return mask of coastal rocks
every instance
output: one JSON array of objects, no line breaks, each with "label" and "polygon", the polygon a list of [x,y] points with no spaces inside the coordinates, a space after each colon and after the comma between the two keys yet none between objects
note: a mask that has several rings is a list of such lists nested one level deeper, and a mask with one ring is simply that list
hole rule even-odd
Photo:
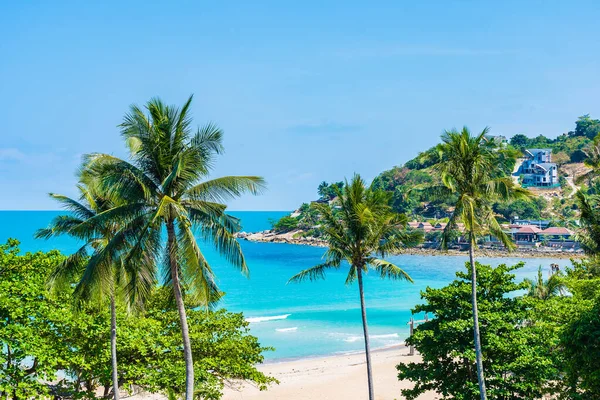
[{"label": "coastal rocks", "polygon": [[266,230],[264,231],[250,233],[246,232],[240,232],[234,235],[239,239],[256,242],[279,243],[283,243],[301,245],[307,245],[319,247],[326,247],[326,242],[318,238],[307,236],[303,236],[304,231],[300,230],[295,230],[283,233],[276,233],[271,230]]},{"label": "coastal rocks", "polygon": [[[312,246],[319,247],[327,247],[327,242],[321,239],[308,236],[304,236],[306,231],[300,230],[295,230],[284,233],[276,233],[271,230],[256,232],[240,232],[234,235],[239,239],[255,242],[276,243],[281,243]],[[520,248],[515,251],[510,253],[502,249],[493,249],[481,248],[476,251],[477,256],[482,257],[506,257],[511,255],[526,258],[537,258],[541,257],[558,258],[579,258],[583,256],[582,251],[563,251],[551,248],[537,247],[539,248]],[[468,254],[466,251],[454,250],[443,251],[439,249],[419,247],[405,249],[401,254],[416,255],[428,255],[432,256],[441,255],[446,255],[464,256]]]}]

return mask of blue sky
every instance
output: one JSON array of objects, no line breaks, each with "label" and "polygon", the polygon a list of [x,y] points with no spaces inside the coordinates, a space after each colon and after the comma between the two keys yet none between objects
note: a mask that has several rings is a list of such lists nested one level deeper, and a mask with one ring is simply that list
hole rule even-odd
[{"label": "blue sky", "polygon": [[218,162],[213,175],[252,174],[265,176],[270,190],[260,197],[248,196],[230,203],[233,210],[288,210],[313,197],[320,180],[336,181],[357,172],[370,180],[381,171],[404,162],[435,143],[443,129],[466,125],[477,131],[489,124],[495,134],[557,135],[573,128],[575,119],[586,112],[600,118],[600,23],[600,2],[529,1],[479,2],[472,1],[384,2],[334,1],[270,2],[260,0],[249,2],[208,1],[184,2],[5,2],[0,8],[0,188],[0,209],[56,209],[46,192],[74,195],[75,171],[82,154],[101,151],[125,157],[124,147],[116,127],[131,103],[142,104],[155,95],[169,103],[182,104],[192,92],[195,96],[193,114],[198,125],[212,120],[224,129],[226,153]]}]

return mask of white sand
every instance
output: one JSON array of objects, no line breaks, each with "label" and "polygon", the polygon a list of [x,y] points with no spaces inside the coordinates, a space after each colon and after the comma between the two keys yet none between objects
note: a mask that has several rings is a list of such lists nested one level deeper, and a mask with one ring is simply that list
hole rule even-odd
[{"label": "white sand", "polygon": [[[280,384],[271,386],[269,390],[261,392],[253,386],[231,387],[226,388],[223,400],[252,400],[256,399],[267,400],[281,399],[290,400],[307,400],[311,399],[326,400],[363,400],[368,398],[366,367],[364,353],[343,355],[264,364],[258,367],[259,370],[278,379]],[[401,399],[400,389],[412,387],[412,383],[405,381],[398,381],[396,364],[420,360],[418,356],[408,356],[408,350],[404,347],[397,347],[373,352],[372,357],[375,397],[382,400]],[[419,400],[432,400],[437,398],[434,393],[419,396]]]}]

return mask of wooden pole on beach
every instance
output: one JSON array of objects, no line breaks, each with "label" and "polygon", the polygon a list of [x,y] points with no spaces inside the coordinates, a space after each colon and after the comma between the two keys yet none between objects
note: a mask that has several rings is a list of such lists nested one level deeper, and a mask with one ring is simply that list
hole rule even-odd
[{"label": "wooden pole on beach", "polygon": [[[410,330],[409,332],[411,337],[413,335],[414,329],[414,318],[412,317],[411,316],[409,324],[410,326]],[[409,355],[412,356],[414,355],[414,346],[411,344],[409,347]]]}]

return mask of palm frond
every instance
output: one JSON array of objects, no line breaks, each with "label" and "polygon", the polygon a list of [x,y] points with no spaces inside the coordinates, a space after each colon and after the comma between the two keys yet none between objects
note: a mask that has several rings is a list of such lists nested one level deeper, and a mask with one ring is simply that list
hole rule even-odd
[{"label": "palm frond", "polygon": [[81,219],[86,219],[94,216],[94,212],[87,207],[81,203],[75,200],[63,195],[52,193],[50,193],[49,196],[61,204],[62,208],[68,211],[77,217]]},{"label": "palm frond", "polygon": [[254,195],[260,194],[265,188],[266,184],[263,178],[255,176],[227,176],[206,181],[187,189],[184,198],[221,203],[239,197],[245,193],[250,193]]},{"label": "palm frond", "polygon": [[315,281],[315,280],[324,279],[326,270],[330,268],[336,268],[340,267],[330,262],[326,262],[312,267],[304,270],[295,275],[288,280],[288,284],[291,283],[299,283],[306,280]]},{"label": "palm frond", "polygon": [[374,258],[369,260],[370,266],[379,274],[381,278],[384,278],[396,280],[405,280],[413,283],[412,278],[404,270],[392,263],[388,261],[380,259]]},{"label": "palm frond", "polygon": [[181,220],[178,221],[178,241],[180,257],[186,267],[182,272],[182,276],[188,290],[187,295],[197,304],[209,307],[214,307],[223,294],[217,286],[213,272],[197,244],[190,227],[189,221]]}]

